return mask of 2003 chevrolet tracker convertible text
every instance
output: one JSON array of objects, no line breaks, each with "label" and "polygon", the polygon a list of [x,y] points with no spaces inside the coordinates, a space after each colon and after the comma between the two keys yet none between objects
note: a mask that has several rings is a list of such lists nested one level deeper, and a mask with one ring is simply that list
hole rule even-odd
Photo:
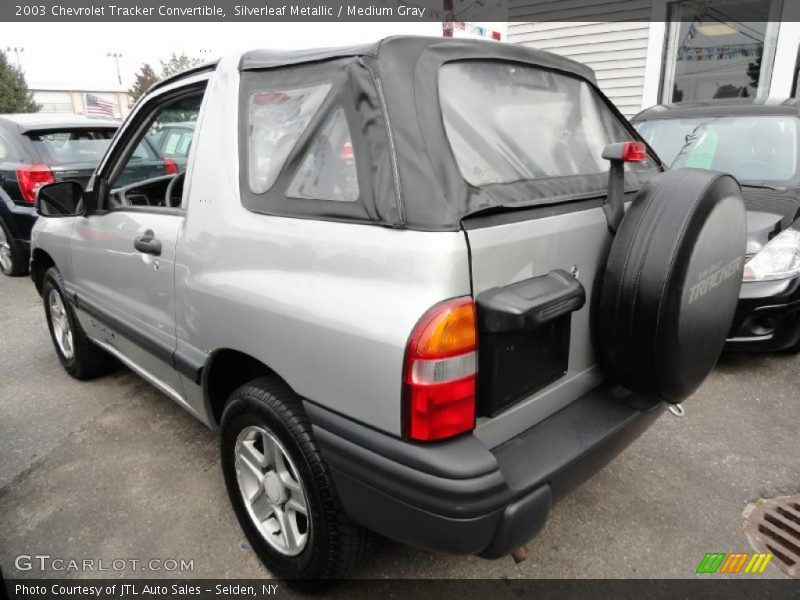
[{"label": "2003 chevrolet tracker convertible text", "polygon": [[[664,406],[680,403],[702,383],[721,353],[737,303],[745,249],[745,214],[739,185],[731,176],[692,168],[665,172],[655,156],[597,87],[591,69],[552,54],[487,42],[398,37],[364,47],[298,52],[253,51],[189,71],[157,84],[137,103],[85,190],[72,181],[40,188],[31,264],[59,361],[78,379],[101,375],[117,357],[209,426],[221,430],[221,464],[233,508],[251,544],[274,575],[304,579],[346,577],[369,550],[369,530],[421,548],[498,558],[521,546],[542,528],[552,503],[604,465],[659,416]],[[141,166],[139,147],[166,125],[194,122],[185,171],[157,176]]]}]

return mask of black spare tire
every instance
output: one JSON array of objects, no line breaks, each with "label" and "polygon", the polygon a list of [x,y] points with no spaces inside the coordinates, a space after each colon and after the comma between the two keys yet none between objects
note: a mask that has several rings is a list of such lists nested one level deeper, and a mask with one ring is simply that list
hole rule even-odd
[{"label": "black spare tire", "polygon": [[615,381],[635,391],[678,404],[695,391],[708,375],[720,356],[733,319],[741,284],[746,243],[746,217],[740,186],[733,176],[699,169],[681,169],[660,174],[649,182],[630,205],[613,242],[601,288],[596,317],[600,359],[605,369]]}]

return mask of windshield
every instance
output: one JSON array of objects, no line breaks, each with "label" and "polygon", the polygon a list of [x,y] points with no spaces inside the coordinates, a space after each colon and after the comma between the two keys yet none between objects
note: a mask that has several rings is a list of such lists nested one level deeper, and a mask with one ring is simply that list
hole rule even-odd
[{"label": "windshield", "polygon": [[634,124],[640,133],[656,151],[666,166],[673,168],[689,167],[709,169],[732,174],[742,182],[751,184],[780,183],[795,179],[797,172],[797,142],[798,134],[796,118],[788,116],[736,116],[675,119],[655,119]]},{"label": "windshield", "polygon": [[109,145],[115,133],[115,129],[100,129],[96,130],[69,130],[53,131],[28,134],[34,146],[44,162],[51,165],[58,164],[91,162],[96,163],[100,161]]},{"label": "windshield", "polygon": [[[607,172],[610,164],[602,158],[603,147],[611,143],[630,140],[633,136],[591,85],[579,78],[524,65],[491,61],[461,61],[442,66],[439,81],[440,100],[446,133],[464,180],[475,186],[548,178],[593,175]],[[656,168],[650,159],[628,169],[651,172]]]}]

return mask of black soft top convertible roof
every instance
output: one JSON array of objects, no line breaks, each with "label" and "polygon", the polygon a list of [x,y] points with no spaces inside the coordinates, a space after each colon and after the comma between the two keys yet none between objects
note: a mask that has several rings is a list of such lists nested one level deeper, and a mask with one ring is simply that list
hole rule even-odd
[{"label": "black soft top convertible roof", "polygon": [[417,57],[425,50],[446,47],[453,53],[463,52],[465,48],[478,47],[485,58],[491,59],[532,63],[572,73],[591,80],[595,80],[593,70],[578,62],[547,52],[537,50],[523,46],[478,40],[446,40],[439,38],[416,36],[394,36],[373,43],[339,47],[292,50],[271,50],[265,49],[249,51],[243,54],[240,63],[240,70],[256,70],[283,67],[322,61],[345,57],[400,58],[404,56],[411,58]]},{"label": "black soft top convertible roof", "polygon": [[[338,214],[332,214],[327,206],[320,206],[318,215],[333,219],[380,222],[388,226],[427,230],[458,230],[463,217],[485,209],[541,205],[573,199],[576,195],[576,178],[571,177],[521,181],[507,184],[494,184],[478,188],[468,184],[460,173],[445,133],[439,100],[439,70],[445,63],[466,60],[499,61],[526,64],[578,77],[597,87],[594,73],[589,67],[555,54],[522,46],[484,41],[404,36],[388,38],[373,44],[341,48],[289,51],[256,50],[243,54],[239,66],[244,76],[251,77],[261,71],[270,71],[275,82],[291,77],[293,71],[337,70],[347,73],[349,91],[359,104],[372,106],[385,118],[380,135],[376,135],[376,113],[372,112],[360,124],[362,138],[369,147],[365,161],[371,169],[369,196],[361,208],[341,206]],[[301,207],[302,216],[314,216],[315,208],[310,200],[305,208],[294,200],[290,206]],[[262,204],[260,199],[252,197],[252,206]],[[288,203],[279,213],[291,210]],[[609,109],[619,115],[618,111],[609,103]],[[282,203],[276,198],[273,204],[277,207]]]}]

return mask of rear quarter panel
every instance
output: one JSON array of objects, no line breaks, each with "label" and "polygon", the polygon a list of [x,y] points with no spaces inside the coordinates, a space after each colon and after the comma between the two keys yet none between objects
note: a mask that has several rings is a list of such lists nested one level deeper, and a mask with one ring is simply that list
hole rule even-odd
[{"label": "rear quarter panel", "polygon": [[195,142],[193,166],[186,186],[187,219],[177,247],[176,284],[178,349],[211,353],[220,348],[232,348],[257,358],[277,373],[301,396],[371,426],[396,434],[401,432],[401,385],[404,351],[410,332],[422,313],[441,299],[470,294],[468,254],[464,233],[411,232],[372,226],[270,216],[249,212],[240,204],[238,139],[238,73],[235,60],[223,60],[208,87],[205,110]]}]

